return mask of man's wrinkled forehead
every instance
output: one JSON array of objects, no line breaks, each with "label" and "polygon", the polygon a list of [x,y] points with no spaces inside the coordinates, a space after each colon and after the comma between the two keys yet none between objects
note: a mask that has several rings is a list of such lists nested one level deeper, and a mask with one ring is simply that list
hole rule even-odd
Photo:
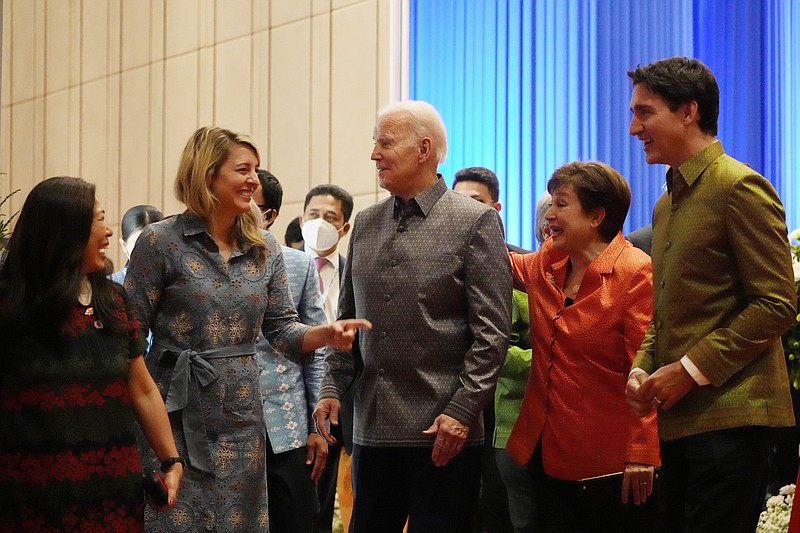
[{"label": "man's wrinkled forehead", "polygon": [[410,118],[407,112],[401,111],[391,111],[379,117],[374,129],[373,138],[376,139],[380,136],[391,136],[395,138],[402,138],[407,136],[410,124]]}]

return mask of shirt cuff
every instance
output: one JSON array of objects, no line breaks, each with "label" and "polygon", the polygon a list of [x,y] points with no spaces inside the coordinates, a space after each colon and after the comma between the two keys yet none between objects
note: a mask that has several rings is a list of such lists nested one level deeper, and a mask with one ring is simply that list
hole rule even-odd
[{"label": "shirt cuff", "polygon": [[680,362],[685,369],[699,386],[702,386],[710,384],[710,382],[697,367],[688,357],[689,356],[685,355],[680,359]]},{"label": "shirt cuff", "polygon": [[647,372],[641,368],[639,367],[635,367],[629,372],[628,379],[636,373],[642,373],[647,374]]}]

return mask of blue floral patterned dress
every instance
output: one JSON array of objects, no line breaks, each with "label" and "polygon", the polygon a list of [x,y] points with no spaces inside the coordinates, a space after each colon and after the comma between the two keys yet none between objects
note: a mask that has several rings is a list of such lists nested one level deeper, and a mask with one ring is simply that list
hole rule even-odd
[{"label": "blue floral patterned dress", "polygon": [[[278,351],[299,356],[300,343],[307,328],[298,322],[286,281],[285,269],[279,245],[265,232],[266,260],[257,262],[254,249],[235,250],[226,262],[199,218],[188,212],[148,226],[141,235],[131,257],[125,283],[142,328],[152,330],[153,342],[145,361],[166,403],[179,453],[189,459],[191,467],[185,473],[179,500],[173,508],[159,513],[146,510],[145,529],[151,532],[195,531],[268,532],[265,462],[265,428],[258,386],[258,367],[253,356],[256,337],[261,330]],[[151,457],[153,468],[157,467],[156,459]]]}]

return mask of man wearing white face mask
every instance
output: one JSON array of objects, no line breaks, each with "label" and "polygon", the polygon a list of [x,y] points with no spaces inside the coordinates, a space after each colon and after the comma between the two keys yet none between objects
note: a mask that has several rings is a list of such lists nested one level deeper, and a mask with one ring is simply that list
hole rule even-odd
[{"label": "man wearing white face mask", "polygon": [[305,251],[315,258],[322,285],[323,305],[329,324],[336,320],[339,289],[341,257],[337,252],[339,242],[350,230],[349,220],[353,209],[353,200],[351,195],[339,186],[328,184],[313,187],[306,195],[303,214],[300,220]]},{"label": "man wearing white face mask", "polygon": [[[120,245],[128,260],[139,236],[144,228],[151,223],[159,221],[164,218],[162,212],[152,205],[137,205],[127,210],[122,219],[121,224],[121,237],[119,240]],[[112,274],[111,279],[119,284],[123,284],[127,270],[127,260],[122,269]]]},{"label": "man wearing white face mask", "polygon": [[[353,210],[353,200],[351,195],[339,186],[328,184],[314,186],[306,195],[303,214],[300,220],[304,244],[304,250],[313,257],[319,275],[324,309],[328,322],[331,323],[337,319],[341,271],[344,266],[344,258],[337,252],[339,242],[350,230],[349,220]],[[352,441],[352,427],[346,414],[342,424],[334,429],[337,434],[337,444],[329,446],[329,453],[325,470],[318,484],[318,494],[320,502],[320,512],[315,523],[315,533],[326,533],[331,532],[340,458],[343,444],[349,454]],[[344,405],[348,406],[348,400],[344,400]],[[346,463],[341,466],[346,469]]]}]

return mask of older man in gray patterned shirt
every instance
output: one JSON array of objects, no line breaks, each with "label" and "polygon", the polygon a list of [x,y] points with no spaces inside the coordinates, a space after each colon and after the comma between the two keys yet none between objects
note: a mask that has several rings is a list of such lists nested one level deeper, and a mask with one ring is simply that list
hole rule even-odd
[{"label": "older man in gray patterned shirt", "polygon": [[393,196],[359,213],[352,232],[339,306],[340,318],[361,317],[371,320],[373,330],[360,332],[352,352],[328,351],[320,399],[314,415],[319,432],[332,444],[326,423],[337,424],[341,398],[349,387],[355,387],[353,477],[355,496],[351,532],[401,532],[408,517],[410,531],[467,532],[474,492],[478,490],[478,445],[484,440],[481,412],[492,399],[497,375],[507,350],[511,310],[511,274],[501,228],[494,210],[450,190],[436,170],[446,155],[446,131],[437,110],[423,102],[401,102],[380,112],[374,133],[375,145],[371,158],[376,162],[381,186]]}]

